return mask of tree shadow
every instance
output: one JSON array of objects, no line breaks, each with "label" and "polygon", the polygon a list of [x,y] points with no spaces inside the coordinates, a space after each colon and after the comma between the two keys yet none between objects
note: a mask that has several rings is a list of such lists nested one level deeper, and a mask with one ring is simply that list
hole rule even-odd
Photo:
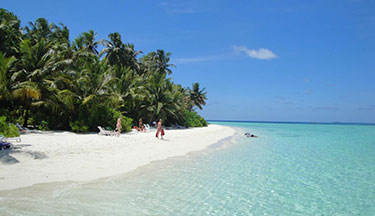
[{"label": "tree shadow", "polygon": [[3,164],[14,164],[20,162],[17,159],[10,155],[10,152],[14,151],[11,149],[5,149],[7,150],[2,150],[0,153],[0,163]]},{"label": "tree shadow", "polygon": [[19,163],[20,161],[16,159],[13,155],[18,154],[23,154],[28,156],[32,158],[33,159],[42,159],[47,158],[47,155],[45,153],[37,151],[34,151],[22,150],[22,147],[27,147],[32,145],[30,144],[20,144],[16,146],[11,147],[13,148],[2,150],[0,152],[0,163],[9,165]]}]

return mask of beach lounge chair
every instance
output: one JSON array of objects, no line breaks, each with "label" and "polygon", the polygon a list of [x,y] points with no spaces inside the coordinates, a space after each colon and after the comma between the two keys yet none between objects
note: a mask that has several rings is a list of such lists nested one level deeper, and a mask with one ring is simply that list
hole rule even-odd
[{"label": "beach lounge chair", "polygon": [[144,124],[144,127],[146,131],[149,131],[153,129],[149,124]]},{"label": "beach lounge chair", "polygon": [[0,152],[1,150],[12,149],[13,148],[13,144],[6,142],[1,141],[0,144]]},{"label": "beach lounge chair", "polygon": [[16,142],[21,142],[21,138],[19,137],[4,137],[1,133],[0,137],[0,141],[5,142],[11,141]]},{"label": "beach lounge chair", "polygon": [[27,128],[22,127],[19,123],[17,123],[15,124],[18,129],[19,129],[20,133],[27,133],[32,132]]},{"label": "beach lounge chair", "polygon": [[170,129],[185,129],[188,127],[184,126],[180,126],[180,125],[176,123],[177,124],[171,125]]},{"label": "beach lounge chair", "polygon": [[177,129],[186,129],[186,126],[182,126],[177,123],[175,125],[176,130]]},{"label": "beach lounge chair", "polygon": [[7,141],[7,140],[4,136],[0,135],[0,151],[3,150],[9,149],[13,148],[13,144],[12,144],[8,142]]},{"label": "beach lounge chair", "polygon": [[98,125],[99,133],[97,134],[101,135],[110,136],[116,136],[118,135],[116,131],[109,131],[104,129],[103,127],[99,126]]}]

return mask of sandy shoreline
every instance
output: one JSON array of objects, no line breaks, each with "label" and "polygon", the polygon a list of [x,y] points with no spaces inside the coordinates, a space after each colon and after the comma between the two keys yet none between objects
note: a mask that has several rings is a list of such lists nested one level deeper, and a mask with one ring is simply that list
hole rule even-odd
[{"label": "sandy shoreline", "polygon": [[9,152],[2,152],[0,159],[0,190],[7,190],[30,186],[34,184],[42,183],[66,181],[87,181],[116,175],[125,173],[156,160],[160,160],[175,156],[181,156],[193,151],[197,151],[202,150],[215,143],[227,137],[234,135],[235,130],[229,127],[214,125],[208,125],[210,127],[179,130],[167,130],[165,140],[157,140],[153,131],[152,132],[129,134],[123,134],[119,137],[98,136],[97,134],[89,134],[81,135],[69,132],[51,132],[40,134],[30,134],[22,135],[22,143],[14,143],[17,148]]}]

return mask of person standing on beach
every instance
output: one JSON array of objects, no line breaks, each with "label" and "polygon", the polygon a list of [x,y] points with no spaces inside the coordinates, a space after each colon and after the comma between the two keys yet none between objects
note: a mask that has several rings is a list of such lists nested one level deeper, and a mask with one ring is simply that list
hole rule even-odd
[{"label": "person standing on beach", "polygon": [[117,136],[120,136],[121,130],[122,129],[121,122],[121,116],[117,119],[116,128],[117,132]]},{"label": "person standing on beach", "polygon": [[164,134],[165,135],[164,131],[162,127],[162,119],[159,119],[158,123],[157,124],[156,138],[160,137],[159,136],[159,131],[161,135],[161,139],[163,139]]}]

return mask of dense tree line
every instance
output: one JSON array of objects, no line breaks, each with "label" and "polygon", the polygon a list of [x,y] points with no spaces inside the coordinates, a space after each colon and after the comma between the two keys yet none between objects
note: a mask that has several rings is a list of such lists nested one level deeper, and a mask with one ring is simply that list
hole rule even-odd
[{"label": "dense tree line", "polygon": [[123,43],[120,33],[110,33],[107,40],[97,40],[97,34],[92,30],[83,33],[73,40],[69,39],[69,28],[61,24],[49,23],[46,19],[40,18],[24,27],[20,26],[20,20],[12,13],[4,9],[0,9],[0,116],[6,116],[9,122],[20,122],[23,126],[36,125],[42,128],[80,131],[95,130],[97,125],[108,126],[114,126],[117,117],[123,116],[123,124],[128,129],[142,118],[145,123],[150,123],[162,118],[167,125],[176,124],[191,126],[202,126],[208,124],[193,110],[202,108],[207,100],[205,89],[200,87],[198,82],[187,88],[173,82],[170,76],[174,65],[170,64],[171,53],[160,50],[146,54],[134,49],[134,45],[130,43]]}]

